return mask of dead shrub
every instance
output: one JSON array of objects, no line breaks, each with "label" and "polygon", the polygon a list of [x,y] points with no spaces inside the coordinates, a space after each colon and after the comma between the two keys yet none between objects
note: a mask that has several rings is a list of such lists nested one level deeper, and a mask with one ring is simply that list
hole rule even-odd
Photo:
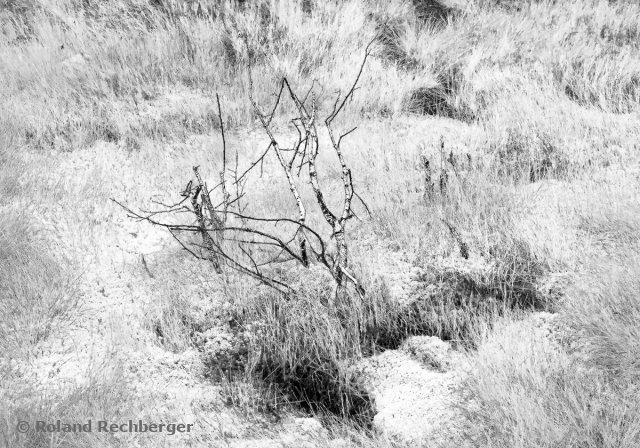
[{"label": "dead shrub", "polygon": [[[158,204],[165,208],[162,212],[135,212],[123,206],[130,215],[167,229],[188,252],[197,259],[208,261],[216,272],[228,280],[239,274],[260,284],[248,299],[235,304],[235,314],[228,319],[230,328],[212,328],[200,334],[200,348],[211,375],[216,378],[232,377],[243,369],[250,381],[258,377],[266,382],[280,385],[284,392],[315,412],[331,412],[367,425],[372,417],[371,399],[345,366],[349,359],[361,356],[362,334],[366,335],[370,313],[367,296],[349,261],[347,231],[349,220],[354,219],[353,202],[358,201],[366,206],[354,188],[352,173],[344,156],[343,141],[355,128],[337,135],[332,124],[353,95],[370,52],[370,42],[355,80],[344,95],[339,94],[330,113],[320,121],[313,90],[299,98],[286,78],[282,79],[275,103],[267,114],[262,113],[253,96],[253,82],[249,72],[249,98],[270,142],[265,152],[244,171],[227,163],[226,135],[221,125],[222,164],[216,188],[209,189],[197,167],[193,167],[195,179],[190,179],[181,194],[182,199],[172,205]],[[289,218],[283,210],[275,217],[254,215],[245,203],[244,187],[249,174],[259,169],[268,153],[274,153],[283,171],[289,192],[297,207],[297,219]],[[341,187],[341,204],[338,208],[328,201],[327,191],[319,181],[316,161],[320,150],[318,123],[322,123],[327,131],[329,147],[335,155]],[[292,148],[282,147],[275,137],[272,120],[282,98],[290,98],[299,115],[291,121],[299,137]],[[300,192],[303,168],[307,168],[314,202],[308,203]],[[186,225],[165,220],[168,213],[178,214],[186,211],[194,216]],[[320,210],[323,228],[316,228],[306,213],[312,206]],[[200,237],[201,243],[186,237],[190,233]],[[216,96],[221,124],[222,114],[219,97]],[[213,193],[220,193],[221,199],[213,197]],[[176,321],[175,316],[170,316],[169,323]]]}]

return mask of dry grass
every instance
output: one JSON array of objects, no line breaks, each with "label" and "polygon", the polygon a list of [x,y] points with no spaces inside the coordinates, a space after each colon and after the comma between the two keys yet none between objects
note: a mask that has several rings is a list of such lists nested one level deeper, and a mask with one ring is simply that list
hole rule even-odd
[{"label": "dry grass", "polygon": [[545,447],[558,446],[581,447],[629,447],[637,445],[640,440],[637,377],[637,349],[638,309],[636,295],[638,232],[629,224],[637,219],[639,208],[628,200],[636,194],[637,184],[631,183],[628,176],[618,174],[617,180],[604,183],[595,179],[569,193],[573,199],[563,203],[558,212],[564,213],[571,232],[577,233],[576,246],[564,258],[566,263],[579,265],[577,279],[558,305],[558,315],[548,328],[530,321],[522,325],[517,319],[507,319],[492,332],[485,333],[477,353],[470,355],[476,368],[470,388],[476,395],[479,408],[470,408],[470,418],[482,421],[486,431],[481,437],[483,445],[499,447]]},{"label": "dry grass", "polygon": [[366,426],[372,417],[370,399],[362,387],[348,370],[348,361],[361,356],[361,347],[371,336],[367,334],[375,312],[367,307],[375,305],[373,298],[362,304],[355,294],[344,297],[337,305],[336,313],[329,312],[327,304],[334,294],[329,275],[315,268],[311,273],[300,270],[291,275],[299,278],[294,283],[300,290],[295,298],[286,298],[269,290],[257,291],[234,302],[230,310],[230,316],[237,333],[243,338],[246,351],[243,355],[240,370],[229,362],[217,363],[229,377],[251,382],[258,379],[269,385],[278,385],[279,394],[272,395],[269,406],[278,409],[280,402],[297,402],[309,410],[320,414],[333,413]]},{"label": "dry grass", "polygon": [[0,349],[6,357],[18,359],[29,358],[33,350],[56,329],[71,325],[79,317],[78,276],[74,272],[70,261],[50,250],[50,239],[41,232],[40,225],[35,216],[36,211],[28,201],[29,194],[38,191],[35,180],[28,172],[30,167],[18,156],[4,150],[0,154],[1,165],[0,170],[0,207],[2,211],[0,222]]},{"label": "dry grass", "polygon": [[[346,3],[320,2],[309,16],[296,3],[278,4],[264,1],[240,14],[201,18],[177,7],[182,3],[169,3],[166,8],[155,8],[144,2],[97,4],[82,7],[78,2],[24,2],[21,15],[4,11],[2,52],[5,103],[12,107],[3,112],[3,124],[17,144],[67,148],[82,147],[102,138],[135,147],[142,140],[175,138],[188,133],[203,133],[217,127],[212,101],[172,109],[155,116],[144,111],[169,91],[221,92],[229,125],[243,126],[254,121],[246,96],[246,65],[250,62],[257,76],[256,93],[265,101],[281,76],[289,76],[303,92],[314,80],[320,91],[319,101],[323,108],[329,107],[334,91],[347,85],[367,42],[375,35],[377,23],[393,24],[394,32],[380,41],[378,56],[362,80],[369,88],[355,100],[353,110],[357,117],[385,116],[401,114],[404,99],[425,88],[438,87],[454,117],[488,119],[514,94],[531,96],[531,89],[543,90],[554,96],[606,111],[621,112],[633,110],[638,98],[638,66],[633,37],[638,27],[636,7],[629,3],[610,4],[593,0],[581,0],[567,4],[535,3],[518,13],[469,2],[444,26],[435,27],[412,18],[412,8],[399,2],[390,5],[356,0]],[[548,23],[563,24],[554,34],[548,34]],[[406,69],[400,61],[409,58],[416,62]]]},{"label": "dry grass", "polygon": [[544,335],[535,332],[530,325],[513,325],[500,328],[481,347],[473,359],[477,368],[471,388],[481,404],[476,408],[468,406],[469,418],[478,423],[480,445],[495,447],[551,447],[556,446],[579,447],[631,447],[637,445],[640,435],[640,423],[638,419],[637,388],[628,382],[605,377],[597,368],[585,369],[584,364],[572,360],[563,349],[544,339]]},{"label": "dry grass", "polygon": [[89,419],[95,422],[99,420],[118,421],[129,417],[134,412],[140,412],[130,400],[131,391],[123,377],[121,368],[109,363],[101,365],[87,366],[86,383],[68,387],[61,387],[57,390],[45,392],[36,389],[23,378],[10,373],[3,377],[6,385],[0,398],[3,404],[0,413],[0,438],[6,447],[26,448],[55,446],[69,448],[108,447],[119,446],[119,442],[110,434],[100,433],[96,431],[69,435],[64,433],[45,433],[32,430],[24,434],[17,432],[16,428],[19,421],[27,421],[32,425],[38,420],[52,422],[59,420],[63,422],[79,422],[86,423]]},{"label": "dry grass", "polygon": [[[78,281],[66,268],[59,266],[56,259],[40,249],[32,240],[27,242],[25,237],[36,233],[34,227],[28,223],[27,218],[13,216],[6,212],[1,221],[3,231],[0,235],[2,246],[0,253],[1,306],[0,323],[0,348],[4,354],[14,358],[29,357],[29,353],[55,329],[61,328],[74,322],[79,317],[78,296],[73,283]],[[45,241],[41,240],[39,244],[46,245]]]},{"label": "dry grass", "polygon": [[638,307],[635,299],[637,270],[630,267],[598,278],[596,287],[569,298],[560,316],[560,320],[569,324],[562,346],[531,325],[513,325],[501,327],[487,338],[473,358],[477,370],[471,390],[476,393],[480,404],[479,409],[470,412],[470,418],[482,422],[484,445],[498,447],[549,447],[556,446],[579,447],[635,447],[640,440],[640,424],[637,381],[637,349]]}]

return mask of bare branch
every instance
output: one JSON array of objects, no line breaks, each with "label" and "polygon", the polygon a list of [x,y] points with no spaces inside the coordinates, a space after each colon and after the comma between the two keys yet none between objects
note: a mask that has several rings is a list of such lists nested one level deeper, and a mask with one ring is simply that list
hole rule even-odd
[{"label": "bare branch", "polygon": [[[223,173],[226,173],[226,141],[224,129],[224,122],[221,109],[220,101],[218,93],[216,93],[216,98],[218,110],[218,115],[220,123],[222,143],[223,147]],[[224,179],[222,183],[224,186]]]},{"label": "bare branch", "polygon": [[[302,200],[290,169],[285,160],[279,145],[274,136],[269,126],[269,122],[266,122],[253,98],[251,76],[249,76],[250,83],[249,94],[250,101],[254,109],[257,113],[264,129],[271,141],[271,147],[275,152],[279,162],[284,171],[291,192],[296,202],[299,212],[299,224],[304,225],[306,218],[306,209]],[[299,241],[301,257],[305,266],[308,264],[308,256],[306,250],[306,243],[303,236]],[[285,77],[283,80],[282,86],[286,85],[290,89]],[[280,93],[276,101],[279,102],[280,98]]]},{"label": "bare branch", "polygon": [[242,175],[238,177],[234,183],[236,183],[244,179],[249,172],[253,170],[253,168],[263,161],[266,156],[271,148],[272,144],[271,141],[269,145],[266,149],[256,161],[252,163],[248,169],[244,171]]},{"label": "bare branch", "polygon": [[[192,205],[199,224],[199,229],[203,242],[208,250],[209,259],[214,266],[216,272],[221,273],[221,267],[218,259],[214,252],[215,243],[206,229],[207,225],[202,208],[202,205],[198,203],[198,197],[203,188],[202,183],[196,187],[196,190],[192,197]],[[197,168],[193,170],[197,173]],[[208,195],[203,196],[208,198]]]},{"label": "bare branch", "polygon": [[224,127],[224,121],[221,108],[219,96],[216,92],[216,98],[218,110],[218,115],[220,123],[222,143],[223,148],[223,167],[220,173],[220,181],[222,192],[224,208],[221,221],[224,222],[226,221],[226,213],[223,213],[229,208],[229,200],[230,198],[227,191],[226,184],[227,163],[226,160],[226,141]]},{"label": "bare branch", "polygon": [[362,74],[367,60],[371,53],[371,47],[377,38],[373,38],[368,44],[365,49],[365,55],[359,69],[357,76],[350,89],[343,99],[339,106],[334,105],[334,108],[331,114],[326,118],[325,123],[328,127],[331,123],[344,107],[348,99],[352,97],[360,78]]}]

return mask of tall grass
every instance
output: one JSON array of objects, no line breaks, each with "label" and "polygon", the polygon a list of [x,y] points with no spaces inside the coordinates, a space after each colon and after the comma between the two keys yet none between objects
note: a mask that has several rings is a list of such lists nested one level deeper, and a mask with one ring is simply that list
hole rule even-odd
[{"label": "tall grass", "polygon": [[6,209],[0,221],[0,347],[5,357],[18,359],[28,357],[31,351],[54,331],[69,325],[76,321],[79,315],[79,297],[76,286],[78,280],[71,271],[43,249],[46,245],[46,239],[37,239],[37,228],[26,217]]},{"label": "tall grass", "polygon": [[597,369],[586,368],[581,362],[572,361],[561,348],[546,340],[544,334],[530,325],[518,325],[498,329],[473,358],[476,370],[471,388],[478,398],[480,405],[476,408],[469,406],[469,419],[477,424],[484,433],[480,438],[482,446],[501,447],[552,447],[556,446],[579,447],[635,447],[640,439],[640,422],[637,402],[638,392],[633,383],[609,379]]},{"label": "tall grass", "polygon": [[361,357],[361,348],[367,337],[368,326],[373,316],[366,303],[362,303],[357,297],[346,294],[338,304],[336,312],[329,311],[328,302],[334,293],[329,277],[321,272],[310,273],[300,272],[299,291],[294,297],[286,298],[282,295],[267,291],[234,304],[235,319],[249,338],[245,372],[250,378],[257,377],[269,384],[279,385],[290,400],[298,401],[312,411],[320,413],[328,412],[352,419],[360,424],[367,425],[373,417],[371,399],[348,367],[351,360]]},{"label": "tall grass", "polygon": [[637,366],[637,342],[638,315],[635,280],[628,276],[629,272],[618,272],[598,278],[598,289],[585,291],[569,300],[560,318],[569,324],[565,342],[577,357],[569,355],[564,347],[549,339],[547,333],[530,325],[514,325],[502,327],[481,345],[477,355],[472,356],[476,370],[471,388],[479,399],[480,405],[470,416],[471,420],[481,422],[485,431],[484,440],[485,446],[500,447],[549,447],[556,446],[579,447],[632,447],[640,443],[640,411],[638,407]]},{"label": "tall grass", "polygon": [[[570,2],[534,2],[517,12],[487,2],[469,2],[442,25],[434,26],[429,20],[416,18],[414,6],[401,2],[385,3],[356,0],[345,2],[317,2],[309,15],[299,2],[249,2],[250,6],[240,11],[205,4],[206,13],[198,14],[177,1],[160,8],[142,1],[81,4],[75,1],[27,2],[3,12],[3,38],[0,44],[4,102],[9,106],[1,125],[14,137],[17,144],[68,149],[88,145],[100,139],[135,147],[141,140],[181,138],[183,131],[205,133],[216,127],[212,92],[220,92],[225,103],[225,122],[239,126],[254,123],[251,108],[246,98],[248,66],[255,74],[255,93],[261,102],[267,101],[280,77],[287,75],[302,92],[315,83],[321,110],[331,107],[332,93],[349,83],[366,44],[379,32],[377,55],[361,82],[369,87],[354,100],[353,114],[357,117],[384,117],[416,110],[405,105],[435,91],[453,117],[491,122],[494,115],[514,94],[532,96],[531,90],[547,90],[553,102],[558,100],[609,112],[625,112],[637,110],[640,66],[634,38],[639,10],[632,3],[577,0]],[[180,111],[160,108],[168,92],[195,93],[209,99]],[[554,33],[547,32],[550,22],[559,26]],[[512,103],[530,116],[539,114]]]},{"label": "tall grass", "polygon": [[638,218],[638,206],[631,204],[621,207],[638,187],[627,180],[617,181],[622,186],[619,190],[601,182],[592,182],[589,188],[579,193],[589,198],[587,203],[580,205],[580,199],[568,203],[579,219],[566,218],[572,230],[580,235],[576,243],[581,248],[573,254],[577,278],[559,302],[557,317],[546,324],[533,320],[515,323],[507,319],[492,332],[485,333],[477,353],[470,356],[476,369],[471,378],[470,387],[480,405],[470,412],[470,419],[481,422],[486,431],[482,439],[484,445],[498,447],[548,447],[557,446],[580,447],[632,447],[640,443],[640,410],[638,406],[638,334],[637,269],[638,232],[628,226]]}]

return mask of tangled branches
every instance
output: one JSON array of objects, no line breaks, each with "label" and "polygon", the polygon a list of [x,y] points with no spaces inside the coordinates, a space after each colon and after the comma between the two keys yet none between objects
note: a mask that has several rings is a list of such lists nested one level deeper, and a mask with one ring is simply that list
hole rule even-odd
[{"label": "tangled branches", "polygon": [[[181,245],[194,256],[212,263],[217,272],[221,273],[227,268],[246,274],[285,294],[295,294],[295,289],[269,267],[291,262],[308,268],[311,264],[319,264],[329,272],[335,282],[337,298],[349,285],[353,285],[360,296],[364,296],[364,289],[349,267],[348,247],[346,232],[348,221],[354,217],[353,207],[354,199],[363,202],[354,190],[352,173],[344,158],[342,142],[355,128],[339,135],[334,131],[333,124],[353,95],[370,53],[370,44],[367,49],[356,79],[343,97],[338,93],[331,112],[322,122],[328,133],[330,146],[338,157],[342,187],[342,206],[334,211],[329,206],[318,176],[317,159],[320,149],[318,130],[319,120],[313,88],[302,98],[298,96],[287,79],[283,78],[270,113],[264,115],[253,96],[253,85],[249,69],[249,99],[269,140],[267,149],[240,174],[237,154],[234,168],[228,168],[225,134],[219,98],[216,96],[221,127],[223,160],[219,183],[210,190],[203,180],[198,167],[192,168],[195,179],[191,179],[182,193],[182,199],[173,205],[161,204],[162,210],[136,212],[118,202],[132,217],[166,228]],[[283,216],[261,217],[247,213],[247,206],[244,202],[246,182],[250,174],[260,167],[268,154],[275,155],[286,179],[289,191],[295,201],[298,213],[296,218]],[[298,115],[290,121],[295,128],[297,136],[293,146],[284,148],[275,137],[272,122],[278,106],[286,97],[293,102]],[[329,238],[323,237],[324,229],[312,227],[307,221],[307,205],[297,184],[307,179],[330,234]],[[192,214],[193,224],[172,224],[161,220],[162,215],[184,213]],[[188,243],[183,236],[184,232],[199,235],[200,243]],[[212,199],[216,194],[222,198],[217,205]]]}]

